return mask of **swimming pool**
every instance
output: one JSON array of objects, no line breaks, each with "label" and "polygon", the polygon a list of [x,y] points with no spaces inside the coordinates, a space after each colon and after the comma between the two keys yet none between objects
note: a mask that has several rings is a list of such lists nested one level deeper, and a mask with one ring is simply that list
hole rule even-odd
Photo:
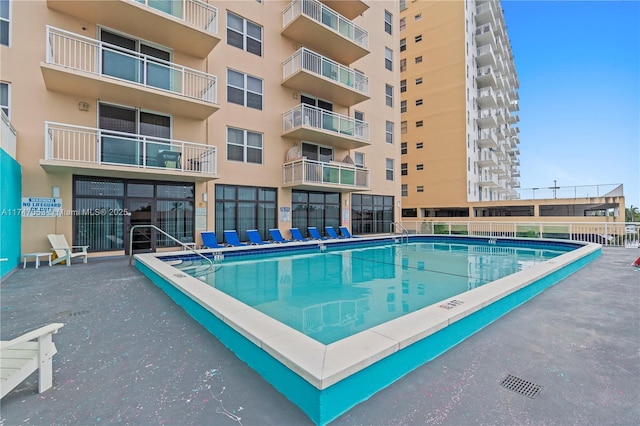
[{"label": "swimming pool", "polygon": [[[325,424],[417,367],[434,358],[501,316],[596,258],[600,253],[599,245],[552,241],[460,237],[412,236],[409,244],[401,244],[397,238],[381,237],[284,244],[272,247],[259,246],[207,251],[225,263],[242,262],[245,270],[255,256],[308,256],[345,249],[353,251],[368,248],[410,252],[410,247],[436,244],[459,248],[461,244],[474,244],[476,253],[463,256],[468,269],[484,258],[478,254],[487,251],[491,257],[506,259],[506,254],[517,249],[565,252],[549,260],[521,262],[520,270],[510,275],[488,282],[491,276],[473,276],[480,285],[475,287],[466,279],[467,291],[443,299],[425,307],[412,310],[399,317],[372,326],[347,337],[323,343],[255,309],[218,289],[216,279],[212,285],[168,265],[165,261],[185,258],[185,253],[136,255],[136,266],[238,356],[299,407],[316,423]],[[289,268],[278,266],[278,286],[251,298],[268,297],[272,299],[284,295],[291,286],[285,277],[293,278],[299,271],[293,268],[293,258]],[[384,277],[368,280],[377,283],[383,295],[380,303],[388,310],[389,303],[402,311],[402,282],[392,301],[388,303],[388,286]],[[353,322],[355,306],[347,308],[344,316],[331,316]],[[402,260],[386,271],[401,276],[404,271]],[[426,253],[424,269],[432,269]],[[318,324],[316,315],[309,324]],[[352,281],[354,268],[352,261],[350,267]],[[359,300],[358,295],[350,295],[351,299]],[[408,266],[419,267],[410,260]],[[524,262],[533,263],[522,269]]]},{"label": "swimming pool", "polygon": [[567,247],[553,249],[547,248],[500,247],[449,243],[417,243],[396,244],[391,240],[388,245],[345,249],[339,246],[312,253],[300,254],[281,253],[277,256],[246,256],[237,260],[229,259],[211,270],[202,259],[190,260],[175,266],[234,298],[326,345],[493,281],[569,251]]}]

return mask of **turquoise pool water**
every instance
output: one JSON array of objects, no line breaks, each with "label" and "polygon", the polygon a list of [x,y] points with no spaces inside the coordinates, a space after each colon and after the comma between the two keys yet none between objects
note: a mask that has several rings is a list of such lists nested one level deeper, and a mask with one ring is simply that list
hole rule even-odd
[{"label": "turquoise pool water", "polygon": [[556,247],[549,248],[497,247],[485,244],[418,243],[390,244],[382,246],[326,250],[314,253],[298,254],[270,254],[254,255],[237,260],[225,260],[208,273],[190,273],[210,285],[234,298],[324,344],[329,344],[362,331],[434,304],[566,253],[572,248]]}]

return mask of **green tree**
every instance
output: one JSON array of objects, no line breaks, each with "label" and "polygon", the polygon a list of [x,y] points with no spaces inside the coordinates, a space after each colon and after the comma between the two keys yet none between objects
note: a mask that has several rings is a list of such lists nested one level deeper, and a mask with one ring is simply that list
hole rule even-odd
[{"label": "green tree", "polygon": [[640,222],[640,211],[638,207],[631,205],[625,209],[625,221],[628,222]]}]

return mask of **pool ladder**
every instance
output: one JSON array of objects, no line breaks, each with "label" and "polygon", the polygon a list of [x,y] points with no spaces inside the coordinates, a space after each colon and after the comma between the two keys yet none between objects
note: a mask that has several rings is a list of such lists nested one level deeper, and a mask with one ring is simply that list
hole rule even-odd
[{"label": "pool ladder", "polygon": [[134,229],[139,228],[152,228],[166,236],[173,241],[177,243],[185,249],[192,252],[198,256],[206,260],[209,264],[206,270],[212,269],[214,265],[213,261],[209,258],[196,251],[195,249],[188,244],[186,244],[169,234],[165,231],[154,225],[146,224],[140,224],[138,225],[133,225],[130,230],[129,247],[129,266],[133,265],[132,264],[133,250],[132,248],[133,244],[133,233]]},{"label": "pool ladder", "polygon": [[390,225],[390,233],[394,235],[398,233],[398,229],[399,230],[401,234],[401,238],[400,242],[401,244],[405,242],[408,243],[409,241],[409,233],[407,229],[403,226],[401,222],[392,222]]}]

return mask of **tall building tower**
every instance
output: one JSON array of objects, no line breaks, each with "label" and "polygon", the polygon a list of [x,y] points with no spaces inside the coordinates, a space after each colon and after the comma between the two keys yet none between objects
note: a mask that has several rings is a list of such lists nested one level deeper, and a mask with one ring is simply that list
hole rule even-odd
[{"label": "tall building tower", "polygon": [[519,175],[518,103],[518,81],[504,18],[499,0],[441,1],[407,1],[400,1],[400,22],[401,162],[403,218],[470,216],[470,203],[516,199]]},{"label": "tall building tower", "polygon": [[397,1],[326,1],[308,0],[266,1],[139,0],[81,1],[55,0],[22,1],[2,0],[1,87],[3,111],[16,134],[16,159],[22,167],[22,252],[49,250],[47,234],[64,234],[72,245],[88,245],[91,252],[105,254],[160,250],[177,246],[173,240],[149,228],[130,229],[135,225],[153,224],[181,241],[200,244],[200,231],[215,230],[221,243],[224,229],[234,229],[246,240],[246,229],[258,229],[266,240],[269,228],[299,228],[347,225],[356,233],[388,232],[390,223],[400,216],[398,46],[399,7]]}]

